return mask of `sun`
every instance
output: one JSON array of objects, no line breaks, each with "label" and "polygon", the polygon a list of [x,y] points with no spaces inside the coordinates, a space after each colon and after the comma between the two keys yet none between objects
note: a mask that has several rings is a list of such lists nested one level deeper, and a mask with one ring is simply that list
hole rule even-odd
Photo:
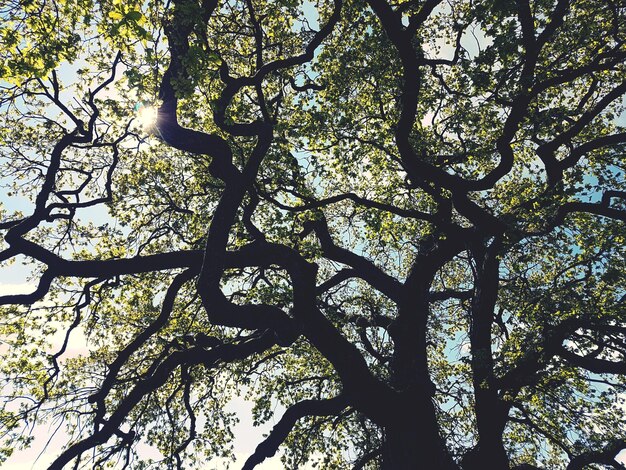
[{"label": "sun", "polygon": [[141,104],[137,106],[137,117],[139,122],[144,129],[151,129],[155,127],[157,121],[158,113],[158,108],[153,106],[148,106]]}]

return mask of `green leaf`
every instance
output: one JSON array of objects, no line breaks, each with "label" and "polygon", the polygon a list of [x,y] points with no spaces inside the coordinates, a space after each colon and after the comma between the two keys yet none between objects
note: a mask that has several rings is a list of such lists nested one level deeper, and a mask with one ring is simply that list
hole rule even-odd
[{"label": "green leaf", "polygon": [[128,12],[127,12],[125,16],[130,20],[136,22],[138,22],[144,18],[141,12],[136,10],[132,10]]}]

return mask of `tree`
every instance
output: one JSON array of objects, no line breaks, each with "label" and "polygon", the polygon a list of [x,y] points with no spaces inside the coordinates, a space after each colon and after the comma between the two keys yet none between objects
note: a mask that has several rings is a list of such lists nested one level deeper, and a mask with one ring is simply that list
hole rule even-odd
[{"label": "tree", "polygon": [[[622,1],[564,0],[318,0],[175,0],[169,1],[9,0],[0,7],[1,165],[6,205],[16,196],[30,200],[21,210],[2,210],[2,263],[27,262],[35,286],[32,293],[2,295],[2,455],[29,444],[33,423],[51,421],[67,427],[70,438],[50,468],[200,468],[213,457],[230,455],[234,417],[223,408],[234,394],[247,393],[257,422],[277,422],[242,468],[251,469],[282,447],[286,469],[317,460],[323,469],[544,469],[624,468],[616,456],[625,448],[626,322],[625,178],[626,8]],[[140,441],[158,447],[163,460],[151,461],[135,451]],[[81,355],[67,353],[73,339],[84,337],[88,345]],[[137,115],[156,115],[152,126],[138,125]]]}]

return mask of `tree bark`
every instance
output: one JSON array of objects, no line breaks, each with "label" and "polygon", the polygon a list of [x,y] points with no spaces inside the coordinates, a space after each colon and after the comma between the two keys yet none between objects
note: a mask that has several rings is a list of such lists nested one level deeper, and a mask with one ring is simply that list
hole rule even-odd
[{"label": "tree bark", "polygon": [[385,427],[385,442],[383,447],[382,464],[381,470],[416,470],[420,469],[445,470],[458,470],[459,468],[454,462],[448,453],[444,440],[440,435],[434,407],[429,397],[419,397],[412,402],[422,401],[421,410],[413,404],[413,406],[398,406],[396,411]]}]

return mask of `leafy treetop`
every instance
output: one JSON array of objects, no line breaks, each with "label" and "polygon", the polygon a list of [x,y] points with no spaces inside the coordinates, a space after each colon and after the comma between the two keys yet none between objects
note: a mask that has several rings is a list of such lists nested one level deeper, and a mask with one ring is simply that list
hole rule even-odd
[{"label": "leafy treetop", "polygon": [[[321,469],[544,469],[624,468],[617,456],[625,448],[626,326],[625,179],[626,9],[622,1],[562,0],[274,0],[175,0],[169,1],[9,0],[0,7],[0,165],[7,209],[0,208],[1,263],[26,262],[35,286],[31,293],[1,296],[2,374],[1,402],[2,458],[31,443],[34,423],[51,422],[67,427],[68,441],[49,468],[201,468],[213,459],[232,456],[234,416],[225,406],[234,395],[243,394],[254,404],[254,421],[277,423],[242,467],[249,470],[282,448],[285,469],[316,461]],[[158,109],[153,126],[138,125],[137,115],[147,115]],[[142,456],[138,444],[153,445],[161,458]],[[87,344],[81,354],[71,351],[78,337]]]}]

